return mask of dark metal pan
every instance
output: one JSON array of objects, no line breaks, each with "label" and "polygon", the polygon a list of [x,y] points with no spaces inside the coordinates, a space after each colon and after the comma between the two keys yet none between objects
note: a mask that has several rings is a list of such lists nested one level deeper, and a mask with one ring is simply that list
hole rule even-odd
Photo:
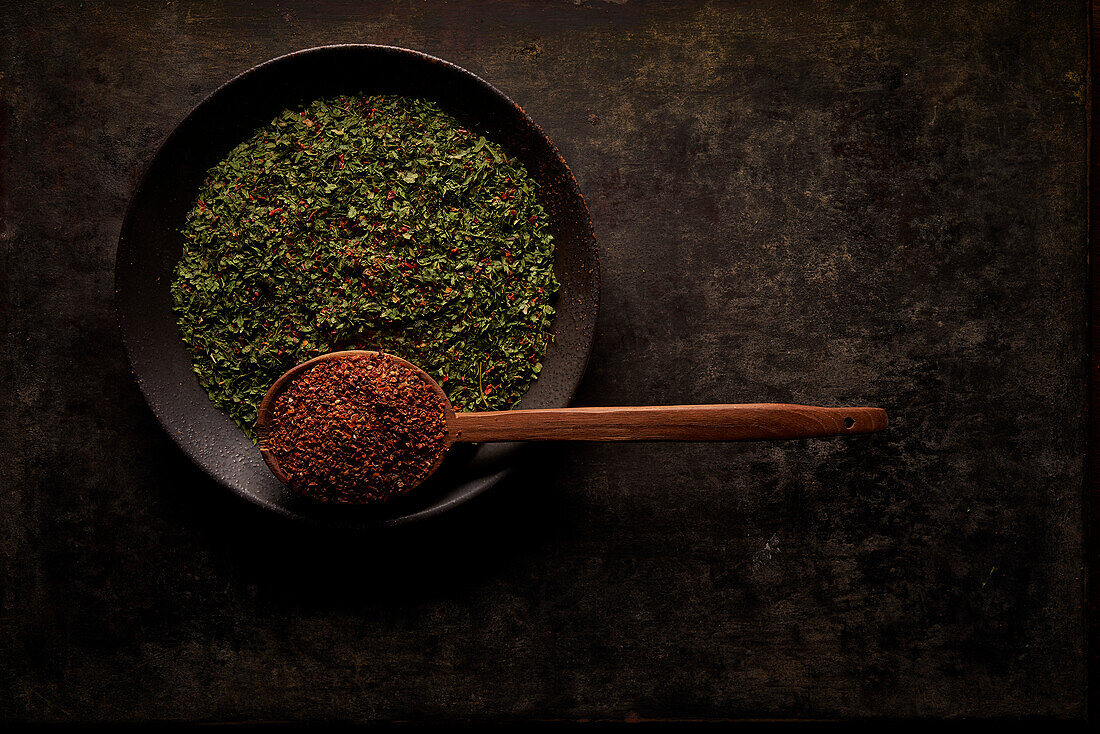
[{"label": "dark metal pan", "polygon": [[405,95],[433,100],[469,127],[504,146],[521,160],[538,184],[556,242],[556,272],[561,284],[553,337],[540,376],[522,400],[523,408],[564,407],[570,402],[585,369],[592,345],[599,297],[598,259],[590,217],[573,175],[553,144],[519,106],[484,80],[448,62],[408,49],[369,45],[338,45],[305,50],[271,60],[236,77],[199,104],[166,140],[151,163],[129,205],[119,240],[115,279],[117,313],[126,349],[137,381],[156,418],[185,453],[219,483],[259,505],[290,516],[344,525],[392,525],[436,515],[473,497],[499,481],[514,464],[518,447],[513,444],[485,445],[452,455],[432,480],[407,497],[378,508],[326,507],[294,496],[269,472],[258,450],[237,426],[214,407],[192,373],[190,356],[180,338],[168,288],[183,244],[179,231],[206,171],[253,131],[287,107],[323,96],[352,93]]}]

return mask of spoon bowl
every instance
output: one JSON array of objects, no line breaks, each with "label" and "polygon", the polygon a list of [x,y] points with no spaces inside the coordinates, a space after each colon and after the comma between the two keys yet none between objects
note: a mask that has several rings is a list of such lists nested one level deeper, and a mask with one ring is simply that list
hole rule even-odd
[{"label": "spoon bowl", "polygon": [[440,385],[422,369],[413,363],[391,354],[364,350],[344,350],[325,354],[298,364],[279,377],[268,390],[258,409],[257,426],[258,445],[264,460],[275,476],[287,486],[293,488],[289,477],[270,446],[270,437],[274,426],[276,401],[297,378],[321,362],[357,356],[364,357],[386,357],[408,368],[428,385],[438,398],[443,409],[446,428],[444,444],[436,460],[419,480],[418,485],[435,473],[445,458],[455,440],[455,411],[447,395]]}]

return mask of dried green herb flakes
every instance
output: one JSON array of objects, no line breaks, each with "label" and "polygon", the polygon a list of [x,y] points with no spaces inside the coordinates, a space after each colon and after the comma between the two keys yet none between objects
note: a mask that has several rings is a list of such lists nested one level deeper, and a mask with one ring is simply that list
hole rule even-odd
[{"label": "dried green herb flakes", "polygon": [[290,366],[323,353],[341,349],[381,349],[413,361],[439,380],[458,410],[506,409],[518,401],[540,370],[554,315],[553,243],[533,179],[500,146],[467,130],[432,103],[400,97],[338,97],[282,113],[239,146],[209,172],[182,231],[186,245],[171,287],[182,337],[192,353],[194,370],[213,402],[252,436],[258,404],[273,381]]}]

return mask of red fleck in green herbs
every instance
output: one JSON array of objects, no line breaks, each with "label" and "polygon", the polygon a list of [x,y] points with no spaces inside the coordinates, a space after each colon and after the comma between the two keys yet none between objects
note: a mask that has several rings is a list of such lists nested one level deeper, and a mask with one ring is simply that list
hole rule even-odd
[{"label": "red fleck in green herbs", "polygon": [[185,246],[171,286],[181,334],[192,353],[195,373],[215,404],[252,435],[258,405],[271,383],[291,366],[328,351],[351,349],[388,351],[420,365],[442,385],[457,410],[499,410],[514,406],[538,374],[550,334],[558,285],[553,272],[554,246],[534,182],[520,164],[497,145],[473,133],[429,102],[397,97],[339,97],[281,113],[210,170],[182,231]]},{"label": "red fleck in green herbs", "polygon": [[354,356],[321,361],[295,378],[275,401],[270,428],[262,444],[271,451],[288,477],[291,488],[308,497],[324,502],[364,504],[383,501],[404,493],[418,485],[446,450],[444,404],[435,390],[415,370],[386,355]]}]

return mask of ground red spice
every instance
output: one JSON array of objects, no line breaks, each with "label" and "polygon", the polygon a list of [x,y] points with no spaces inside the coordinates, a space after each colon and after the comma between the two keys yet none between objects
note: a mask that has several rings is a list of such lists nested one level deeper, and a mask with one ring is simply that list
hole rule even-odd
[{"label": "ground red spice", "polygon": [[364,504],[387,500],[417,486],[445,450],[446,421],[442,399],[418,372],[387,355],[370,356],[356,355],[323,361],[298,376],[275,401],[265,446],[274,454],[294,490],[313,499],[327,502]]}]

